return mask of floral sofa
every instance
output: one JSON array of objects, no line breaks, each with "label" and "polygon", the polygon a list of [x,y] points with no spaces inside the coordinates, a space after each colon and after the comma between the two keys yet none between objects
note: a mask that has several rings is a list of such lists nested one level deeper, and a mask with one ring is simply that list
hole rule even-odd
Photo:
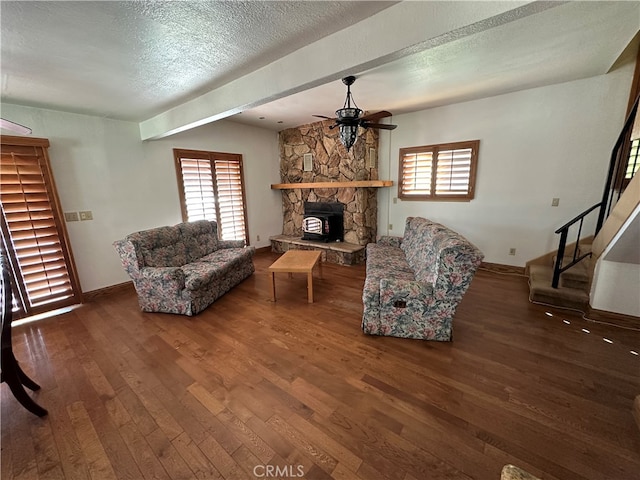
[{"label": "floral sofa", "polygon": [[196,315],[233,287],[255,272],[253,261],[255,247],[244,247],[244,241],[223,241],[218,239],[217,223],[203,220],[156,228],[131,234],[113,244],[120,256],[123,266],[132,279],[137,293],[140,306],[143,311],[181,314],[191,316]]},{"label": "floral sofa", "polygon": [[442,341],[450,341],[452,337],[452,322],[456,308],[470,284],[475,273],[483,258],[483,254],[472,244],[462,236],[442,225],[420,217],[407,218],[403,237],[381,237],[377,243],[369,243],[366,248],[366,277],[363,292],[364,309],[362,323],[363,332],[369,334]]}]

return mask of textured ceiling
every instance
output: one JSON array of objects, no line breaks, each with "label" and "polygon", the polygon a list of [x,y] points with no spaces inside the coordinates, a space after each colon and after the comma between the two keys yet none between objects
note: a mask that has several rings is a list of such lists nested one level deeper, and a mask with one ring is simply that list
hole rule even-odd
[{"label": "textured ceiling", "polygon": [[2,102],[56,109],[141,122],[141,138],[156,138],[224,118],[277,130],[314,121],[313,114],[331,115],[344,102],[345,88],[339,78],[349,73],[359,77],[352,89],[359,107],[370,111],[386,109],[396,114],[606,73],[638,32],[640,21],[640,1],[528,2],[232,1],[152,1],[60,2],[0,1]]},{"label": "textured ceiling", "polygon": [[[636,2],[573,2],[563,4],[557,1],[556,6],[513,20],[495,24],[491,28],[477,29],[468,35],[411,53],[368,70],[350,72],[358,77],[351,90],[358,106],[368,111],[387,110],[399,114],[531,88],[579,79],[607,73],[637,32],[640,25],[640,4]],[[342,107],[347,88],[338,80],[252,109],[231,118],[242,122],[271,128],[283,119],[287,127],[316,121],[309,113],[333,116],[336,109]],[[634,61],[639,44],[635,41],[629,55],[628,61]]]},{"label": "textured ceiling", "polygon": [[304,1],[186,1],[106,1],[102,2],[32,1],[2,1],[0,5],[1,21],[2,101],[79,112],[121,119],[141,121],[267,64],[305,45],[359,21],[389,6],[394,2]]}]

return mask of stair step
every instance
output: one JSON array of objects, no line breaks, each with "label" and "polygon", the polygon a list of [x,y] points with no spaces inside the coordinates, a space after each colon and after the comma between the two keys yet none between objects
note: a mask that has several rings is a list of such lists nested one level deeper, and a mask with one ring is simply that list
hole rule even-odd
[{"label": "stair step", "polygon": [[[589,299],[589,294],[586,288],[574,288],[562,285],[555,290],[551,285],[553,274],[553,268],[545,265],[531,265],[529,271],[530,299],[531,301],[543,303],[561,307],[576,309],[584,311],[588,305]],[[568,271],[562,274],[563,275],[569,272]]]},{"label": "stair step", "polygon": [[[560,285],[566,287],[580,289],[588,289],[590,282],[589,274],[590,268],[590,258],[586,258],[584,259],[561,274],[560,279]],[[571,257],[564,257],[563,266],[570,264],[574,259]],[[552,267],[555,266],[556,257],[554,257]]]}]

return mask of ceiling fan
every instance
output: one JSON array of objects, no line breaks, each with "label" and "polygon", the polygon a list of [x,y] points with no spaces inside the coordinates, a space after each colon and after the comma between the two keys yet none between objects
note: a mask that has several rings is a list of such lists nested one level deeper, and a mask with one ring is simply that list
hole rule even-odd
[{"label": "ceiling fan", "polygon": [[0,128],[8,130],[25,135],[28,135],[32,133],[31,128],[22,125],[12,121],[0,117]]},{"label": "ceiling fan", "polygon": [[387,111],[381,111],[361,116],[363,112],[355,103],[352,97],[350,87],[356,80],[356,76],[347,76],[341,80],[347,87],[347,95],[343,107],[335,112],[336,118],[327,117],[322,115],[314,115],[315,117],[334,120],[335,124],[328,127],[331,129],[339,127],[341,140],[348,152],[357,138],[358,127],[391,130],[395,129],[398,125],[375,123],[381,119],[393,115]]}]

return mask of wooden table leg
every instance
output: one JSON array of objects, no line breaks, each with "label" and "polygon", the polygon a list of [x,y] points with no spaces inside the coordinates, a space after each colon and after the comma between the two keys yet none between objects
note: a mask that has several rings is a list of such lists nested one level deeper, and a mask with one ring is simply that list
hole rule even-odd
[{"label": "wooden table leg", "polygon": [[308,272],[307,276],[308,288],[308,303],[313,303],[313,269],[312,269]]},{"label": "wooden table leg", "polygon": [[271,293],[272,301],[275,302],[276,300],[275,278],[275,272],[270,272],[269,275],[270,281]]}]

